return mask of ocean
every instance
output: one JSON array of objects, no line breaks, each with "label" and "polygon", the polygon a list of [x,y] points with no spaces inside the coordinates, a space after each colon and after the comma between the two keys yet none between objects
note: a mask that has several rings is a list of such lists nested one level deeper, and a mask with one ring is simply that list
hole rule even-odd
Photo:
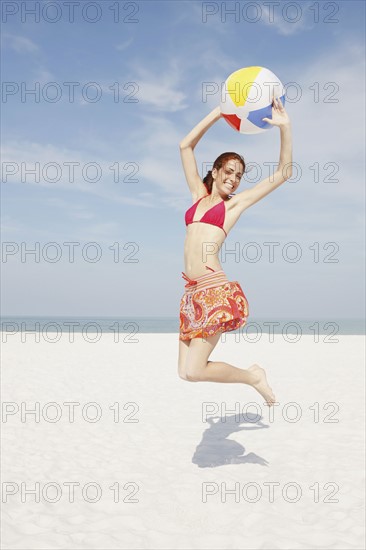
[{"label": "ocean", "polygon": [[[60,333],[82,333],[86,334],[101,333],[127,333],[131,334],[144,333],[179,333],[179,317],[113,317],[97,316],[93,317],[35,316],[0,316],[1,331],[10,335],[22,332],[33,332],[45,334]],[[292,335],[328,335],[331,339],[338,335],[365,335],[365,319],[333,319],[329,318],[323,319],[270,318],[266,319],[260,318],[249,318],[246,325],[233,333],[240,333],[252,341],[261,334],[281,334],[285,337]]]}]

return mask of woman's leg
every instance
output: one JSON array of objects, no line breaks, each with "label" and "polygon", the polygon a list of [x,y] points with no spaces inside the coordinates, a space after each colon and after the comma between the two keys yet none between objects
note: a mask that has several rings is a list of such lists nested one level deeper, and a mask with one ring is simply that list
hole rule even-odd
[{"label": "woman's leg", "polygon": [[243,383],[251,386],[258,391],[269,405],[275,402],[275,397],[267,381],[265,371],[258,365],[253,365],[247,369],[241,369],[224,362],[212,361],[208,361],[208,358],[220,338],[220,333],[205,340],[201,338],[195,338],[191,340],[187,353],[185,369],[186,375],[186,379],[190,381],[206,381],[226,383]]}]

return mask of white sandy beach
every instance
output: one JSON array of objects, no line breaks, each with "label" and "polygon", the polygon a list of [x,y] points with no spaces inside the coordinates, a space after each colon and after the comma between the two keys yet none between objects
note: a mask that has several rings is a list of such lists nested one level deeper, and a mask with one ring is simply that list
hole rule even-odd
[{"label": "white sandy beach", "polygon": [[[278,335],[272,344],[265,335],[259,343],[237,342],[232,334],[219,343],[209,359],[223,360],[243,369],[256,362],[265,368],[278,402],[271,418],[268,408],[252,387],[237,384],[193,383],[182,381],[177,374],[178,334],[154,334],[120,335],[120,342],[115,344],[113,334],[106,334],[94,345],[77,333],[72,343],[66,333],[57,343],[35,342],[32,336],[23,344],[18,334],[2,343],[2,500],[2,549],[227,549],[364,549],[364,336],[338,336],[339,343],[314,342],[314,336],[307,335],[291,345]],[[23,408],[40,410],[37,422],[33,414],[22,415]],[[71,404],[76,402],[73,422]],[[256,417],[255,402],[261,415]]]}]

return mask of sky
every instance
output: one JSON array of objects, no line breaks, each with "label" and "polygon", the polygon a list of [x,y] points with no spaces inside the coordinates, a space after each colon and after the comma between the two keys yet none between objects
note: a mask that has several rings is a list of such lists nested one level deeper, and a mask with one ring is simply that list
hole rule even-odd
[{"label": "sky", "polygon": [[[220,263],[229,279],[239,281],[247,297],[252,318],[328,319],[364,317],[365,114],[364,109],[365,79],[365,5],[363,1],[310,2],[272,2],[249,2],[146,1],[120,2],[105,1],[72,3],[62,2],[2,2],[2,90],[1,155],[2,315],[89,316],[178,316],[180,299],[184,291],[184,212],[193,204],[180,161],[179,143],[195,125],[220,103],[220,87],[231,73],[245,66],[263,66],[275,73],[286,88],[286,108],[292,124],[294,176],[243,213],[221,248]],[[252,168],[243,178],[238,193],[269,176],[269,163],[278,163],[281,140],[278,127],[256,135],[240,134],[220,118],[204,135],[194,150],[200,174],[203,178],[217,156],[226,151],[237,151]]]}]

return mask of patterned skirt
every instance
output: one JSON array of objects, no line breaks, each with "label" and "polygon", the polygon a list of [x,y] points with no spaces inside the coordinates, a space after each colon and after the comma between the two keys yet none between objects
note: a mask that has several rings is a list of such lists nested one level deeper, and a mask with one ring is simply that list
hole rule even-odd
[{"label": "patterned skirt", "polygon": [[249,305],[245,295],[238,281],[229,282],[223,270],[214,271],[206,266],[212,273],[198,277],[194,280],[189,279],[182,271],[183,278],[188,281],[185,287],[185,292],[180,301],[180,340],[188,340],[199,337],[206,338],[221,333],[235,330],[245,325],[249,312]]}]

